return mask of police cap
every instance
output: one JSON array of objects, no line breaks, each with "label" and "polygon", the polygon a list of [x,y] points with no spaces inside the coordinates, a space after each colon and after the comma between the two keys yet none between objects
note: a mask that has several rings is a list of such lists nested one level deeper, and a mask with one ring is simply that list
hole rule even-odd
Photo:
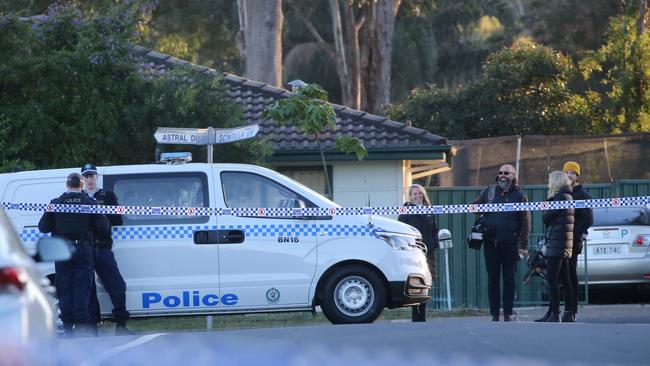
[{"label": "police cap", "polygon": [[85,176],[91,174],[98,174],[96,167],[96,166],[90,163],[88,163],[81,167],[81,175]]}]

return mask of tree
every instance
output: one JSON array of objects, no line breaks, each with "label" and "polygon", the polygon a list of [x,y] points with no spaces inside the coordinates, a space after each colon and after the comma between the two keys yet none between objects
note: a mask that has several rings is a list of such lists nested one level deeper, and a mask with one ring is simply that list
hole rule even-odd
[{"label": "tree", "polygon": [[[301,87],[288,98],[278,100],[266,107],[263,114],[265,119],[272,119],[277,123],[294,125],[299,132],[310,135],[314,135],[320,147],[320,152],[324,173],[328,177],[327,167],[320,137],[327,130],[332,131],[336,130],[336,115],[332,107],[327,101],[328,94],[319,86],[315,84],[310,84]],[[336,148],[345,153],[350,154],[354,153],[360,162],[368,153],[359,139],[349,136],[339,136],[336,140]],[[327,190],[326,194],[332,194],[332,190],[328,179],[326,179]]]},{"label": "tree", "polygon": [[524,25],[530,30],[530,35],[538,42],[549,46],[562,52],[577,55],[582,52],[599,48],[603,42],[607,29],[607,19],[617,14],[617,1],[607,0],[591,0],[587,2],[580,0],[528,0],[524,6],[527,10],[522,16]]},{"label": "tree", "polygon": [[407,101],[391,109],[391,117],[398,119],[411,119],[414,125],[453,139],[460,139],[519,134],[582,134],[592,132],[588,104],[585,98],[573,92],[568,85],[575,72],[571,60],[551,49],[526,40],[516,42],[512,47],[492,54],[485,63],[483,71],[477,80],[458,90],[447,90],[432,86],[414,91]]},{"label": "tree", "polygon": [[249,78],[282,87],[282,37],[283,21],[282,0],[237,0],[240,26],[240,31],[238,35],[238,46],[244,59],[244,75]]},{"label": "tree", "polygon": [[342,103],[353,108],[366,110],[377,113],[381,112],[390,101],[391,73],[395,20],[402,0],[375,0],[371,1],[355,0],[328,0],[333,45],[327,42],[310,17],[302,4],[294,0],[286,1],[298,15],[313,38],[313,42],[335,62],[342,96]]},{"label": "tree", "polygon": [[[143,21],[141,4],[135,1],[112,7],[99,14],[85,16],[75,5],[52,5],[41,22],[22,21],[11,15],[0,17],[0,145],[0,162],[4,171],[15,165],[25,168],[53,168],[79,165],[89,160],[101,164],[125,164],[152,161],[154,154],[153,133],[158,126],[191,127],[227,127],[242,124],[238,105],[228,98],[226,89],[215,76],[190,69],[178,69],[148,82],[138,72],[139,61],[132,53],[132,44],[136,42],[135,29]],[[260,142],[247,142],[238,145],[239,156],[227,156],[230,161],[259,162],[269,149],[260,148]]]},{"label": "tree", "polygon": [[611,18],[606,41],[599,49],[588,53],[580,62],[581,70],[585,79],[595,83],[598,87],[589,92],[592,101],[591,105],[596,111],[594,118],[602,132],[611,133],[650,131],[650,37],[646,29],[647,16],[647,0],[621,1],[622,8],[619,16]]}]

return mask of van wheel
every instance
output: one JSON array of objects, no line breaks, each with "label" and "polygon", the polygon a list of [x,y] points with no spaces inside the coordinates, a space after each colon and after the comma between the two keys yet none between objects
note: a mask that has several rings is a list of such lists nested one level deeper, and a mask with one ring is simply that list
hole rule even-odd
[{"label": "van wheel", "polygon": [[344,267],[332,274],[327,280],[323,289],[321,307],[326,317],[334,324],[370,323],[376,320],[383,310],[386,300],[386,289],[382,280],[375,271],[363,266],[356,265]]}]

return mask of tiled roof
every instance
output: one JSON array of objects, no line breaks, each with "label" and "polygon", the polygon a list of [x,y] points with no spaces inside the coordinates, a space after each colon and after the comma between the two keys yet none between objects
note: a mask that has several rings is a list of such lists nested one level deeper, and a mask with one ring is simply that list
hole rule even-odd
[{"label": "tiled roof", "polygon": [[[337,115],[337,128],[334,132],[327,130],[320,137],[325,150],[334,150],[334,140],[339,136],[348,135],[359,138],[369,151],[407,148],[414,149],[448,145],[447,139],[418,128],[383,117],[352,109],[341,105],[331,104]],[[294,126],[281,125],[262,118],[262,113],[265,107],[274,101],[289,96],[289,91],[261,82],[226,73],[220,75],[228,88],[230,97],[242,106],[244,120],[246,124],[260,123],[260,137],[266,137],[275,151],[301,150],[319,150],[315,136],[310,136],[297,132]],[[203,66],[195,65],[183,60],[138,46],[135,46],[135,52],[144,59],[139,68],[143,75],[154,77],[165,73],[167,69],[176,65],[188,65],[209,73],[219,74],[214,70]]]}]

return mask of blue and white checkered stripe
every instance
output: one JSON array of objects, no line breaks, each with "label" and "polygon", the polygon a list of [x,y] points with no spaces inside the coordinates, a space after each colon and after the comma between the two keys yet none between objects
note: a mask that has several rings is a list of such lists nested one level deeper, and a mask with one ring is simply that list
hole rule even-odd
[{"label": "blue and white checkered stripe", "polygon": [[641,197],[609,198],[572,201],[533,202],[486,204],[441,205],[425,206],[346,207],[326,208],[219,208],[197,207],[166,207],[81,205],[26,203],[15,203],[3,202],[3,207],[8,210],[33,211],[40,212],[44,211],[53,212],[115,214],[140,215],[185,216],[242,216],[265,217],[318,216],[333,216],[376,215],[471,213],[490,212],[531,211],[572,208],[590,208],[650,205],[650,195]]},{"label": "blue and white checkered stripe", "polygon": [[[319,224],[267,224],[256,225],[223,225],[219,226],[207,225],[171,225],[149,226],[124,226],[114,227],[112,235],[114,240],[158,240],[191,239],[195,231],[208,230],[242,230],[247,237],[267,237],[290,236],[314,237],[322,233],[326,236],[372,236],[375,229],[373,226],[365,225]],[[36,228],[28,228],[18,233],[23,242],[34,242],[42,237],[46,237],[51,235],[40,233]]]}]

